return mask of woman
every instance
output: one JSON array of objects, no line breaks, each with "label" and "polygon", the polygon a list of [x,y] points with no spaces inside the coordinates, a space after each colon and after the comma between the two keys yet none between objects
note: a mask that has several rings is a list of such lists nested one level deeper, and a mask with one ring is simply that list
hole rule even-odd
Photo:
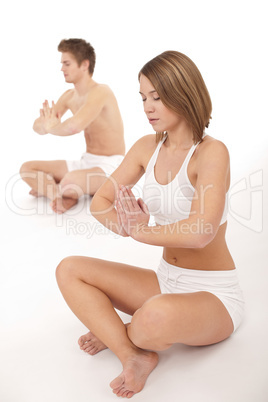
[{"label": "woman", "polygon": [[[148,376],[158,363],[157,351],[165,350],[175,343],[191,345],[210,345],[227,339],[239,325],[243,314],[243,298],[239,286],[234,262],[230,254],[225,241],[227,207],[226,202],[230,181],[229,154],[224,144],[203,133],[211,114],[211,103],[208,91],[197,67],[186,55],[173,51],[167,51],[148,62],[139,73],[140,91],[146,115],[157,134],[143,137],[132,147],[119,167],[97,192],[92,201],[91,212],[104,225],[115,232],[143,243],[165,247],[158,271],[139,268],[118,263],[83,257],[70,257],[63,260],[57,268],[57,280],[62,293],[70,308],[91,332],[81,337],[79,343],[82,350],[94,354],[108,346],[122,362],[123,372],[110,383],[115,395],[129,398],[142,389]],[[144,199],[136,200],[131,190],[145,172]],[[132,315],[131,324],[124,325],[114,308]],[[156,225],[149,225],[150,214],[154,216]]]}]

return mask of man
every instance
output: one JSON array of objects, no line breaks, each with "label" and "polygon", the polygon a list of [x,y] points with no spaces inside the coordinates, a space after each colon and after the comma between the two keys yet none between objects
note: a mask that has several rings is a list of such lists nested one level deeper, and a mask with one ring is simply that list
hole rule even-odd
[{"label": "man", "polygon": [[[117,167],[121,162],[125,153],[125,147],[122,120],[116,99],[110,88],[106,85],[96,83],[92,78],[95,65],[95,52],[92,46],[83,39],[70,39],[60,41],[58,49],[62,54],[61,61],[63,74],[67,83],[74,83],[74,88],[66,91],[51,108],[47,100],[43,103],[43,107],[40,111],[40,115],[35,121],[33,127],[34,131],[41,135],[50,134],[61,136],[68,136],[84,131],[86,150],[80,161],[66,161],[62,160],[50,161],[32,161],[24,163],[20,170],[21,177],[31,188],[30,194],[37,196],[45,196],[51,200],[50,206],[57,213],[63,213],[77,203],[80,196],[85,194],[93,195],[106,179]],[[62,122],[61,118],[68,109],[74,115]]]}]

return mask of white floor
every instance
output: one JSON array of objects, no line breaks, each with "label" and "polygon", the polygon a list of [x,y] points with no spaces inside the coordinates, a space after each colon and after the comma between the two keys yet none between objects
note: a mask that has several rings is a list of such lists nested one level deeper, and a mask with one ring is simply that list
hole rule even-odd
[{"label": "white floor", "polygon": [[[150,268],[156,268],[161,254],[161,249],[136,243],[130,239],[117,238],[104,230],[88,213],[89,200],[84,199],[71,211],[60,217],[53,214],[44,199],[35,199],[27,194],[28,189],[24,183],[9,180],[6,190],[6,201],[2,208],[2,254],[0,296],[1,341],[0,346],[0,402],[91,402],[116,401],[109,387],[109,383],[122,369],[116,357],[108,350],[92,357],[81,352],[77,345],[77,338],[87,331],[65,304],[55,281],[55,267],[67,255],[85,255],[127,262]],[[137,401],[148,401],[219,402],[268,402],[267,370],[268,352],[267,344],[268,326],[267,265],[267,227],[261,233],[250,229],[229,216],[228,242],[237,265],[247,304],[246,316],[242,325],[232,337],[218,345],[196,348],[178,345],[160,354],[160,363],[149,378],[143,391],[133,398]],[[129,317],[121,315],[126,322]]]}]

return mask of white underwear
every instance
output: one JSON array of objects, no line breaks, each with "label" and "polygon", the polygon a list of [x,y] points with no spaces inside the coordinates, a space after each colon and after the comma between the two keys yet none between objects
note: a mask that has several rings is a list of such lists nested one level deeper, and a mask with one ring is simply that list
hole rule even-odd
[{"label": "white underwear", "polygon": [[124,155],[113,155],[109,156],[101,155],[97,155],[89,153],[83,153],[81,159],[77,161],[66,161],[67,165],[68,171],[92,169],[97,167],[102,169],[105,172],[106,176],[110,176],[114,171],[121,163],[124,158]]},{"label": "white underwear", "polygon": [[234,327],[234,331],[238,328],[242,321],[244,310],[244,300],[242,291],[240,288],[236,269],[232,270],[215,271],[201,270],[187,269],[175,266],[168,263],[162,258],[158,268],[157,275],[161,291],[161,293],[190,293],[204,291],[212,293],[221,300],[228,312],[233,322]]}]

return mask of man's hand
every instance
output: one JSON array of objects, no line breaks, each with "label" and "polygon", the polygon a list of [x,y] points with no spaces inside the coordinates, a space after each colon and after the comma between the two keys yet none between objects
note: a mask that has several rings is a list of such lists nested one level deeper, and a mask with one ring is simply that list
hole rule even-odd
[{"label": "man's hand", "polygon": [[46,132],[49,133],[51,128],[52,128],[61,123],[61,116],[55,112],[55,105],[53,100],[52,102],[52,106],[50,109],[49,104],[47,100],[43,103],[43,109],[40,109],[40,117],[42,120],[43,126]]},{"label": "man's hand", "polygon": [[146,205],[142,199],[136,200],[133,193],[130,189],[123,186],[120,186],[118,197],[116,201],[116,206],[118,217],[118,221],[120,225],[126,234],[134,238],[137,233],[145,226],[147,227],[149,222],[150,217],[148,209]]}]

